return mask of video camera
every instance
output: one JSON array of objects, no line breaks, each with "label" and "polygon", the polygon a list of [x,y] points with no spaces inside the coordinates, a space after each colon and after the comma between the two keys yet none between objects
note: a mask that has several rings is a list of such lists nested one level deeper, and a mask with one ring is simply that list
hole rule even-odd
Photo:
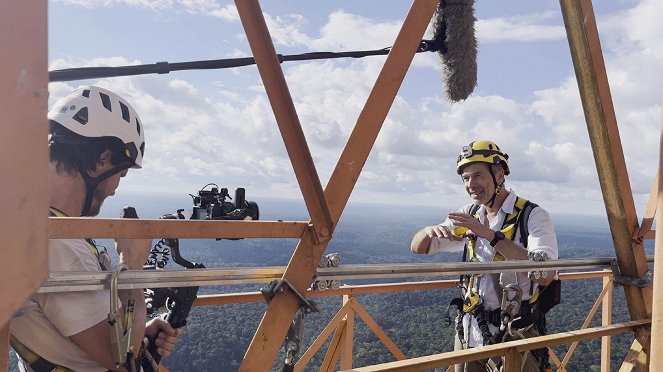
[{"label": "video camera", "polygon": [[[226,199],[232,200],[228,192],[228,188],[221,188],[220,191],[218,185],[211,183],[206,185],[199,191],[197,196],[191,195],[193,198],[193,212],[190,219],[195,220],[259,220],[259,208],[256,202],[245,200],[245,188],[236,188],[235,194],[234,203]],[[204,190],[208,186],[215,186],[208,190]]]}]

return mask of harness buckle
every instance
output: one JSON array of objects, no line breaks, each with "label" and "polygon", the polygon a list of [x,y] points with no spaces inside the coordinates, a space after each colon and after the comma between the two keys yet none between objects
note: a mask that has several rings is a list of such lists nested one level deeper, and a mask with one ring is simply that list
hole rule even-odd
[{"label": "harness buckle", "polygon": [[463,312],[468,313],[472,312],[476,307],[482,304],[482,299],[476,290],[477,289],[471,289],[468,293],[463,302]]}]

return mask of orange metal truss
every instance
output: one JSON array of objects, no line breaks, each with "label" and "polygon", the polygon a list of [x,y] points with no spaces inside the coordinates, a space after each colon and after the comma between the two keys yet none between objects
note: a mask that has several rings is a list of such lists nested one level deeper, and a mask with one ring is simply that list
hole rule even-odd
[{"label": "orange metal truss", "polygon": [[[326,187],[321,184],[260,7],[258,0],[236,0],[236,5],[310,216],[310,221],[275,222],[271,221],[242,222],[226,221],[130,221],[87,219],[47,219],[48,193],[38,188],[46,183],[47,147],[34,146],[35,139],[46,137],[47,75],[47,1],[41,0],[0,2],[0,43],[11,57],[3,59],[3,68],[0,72],[0,105],[4,114],[0,139],[1,208],[9,216],[0,223],[4,260],[15,263],[0,270],[0,287],[3,300],[0,304],[0,344],[7,349],[8,320],[25,299],[37,289],[47,274],[46,249],[48,238],[101,236],[150,237],[296,237],[300,240],[283,275],[296,291],[304,293],[339,220],[426,29],[436,9],[438,0],[414,0],[407,16]],[[623,276],[640,278],[648,271],[642,240],[656,236],[651,230],[654,217],[663,218],[663,179],[656,177],[641,227],[638,221],[610,92],[591,0],[560,0],[581,98],[620,271]],[[627,329],[637,333],[630,355],[636,355],[634,366],[641,369],[651,365],[663,365],[663,350],[657,342],[663,334],[663,276],[657,276],[653,288],[624,287],[632,322],[608,328],[578,331],[570,335],[550,335],[536,341],[542,344],[556,340],[575,341],[597,336],[602,337]],[[240,367],[241,371],[264,371],[271,367],[299,304],[299,299],[291,290],[272,298]],[[325,359],[331,368],[340,357],[342,369],[352,366],[344,356],[352,353],[351,317],[347,317],[337,337],[340,347]],[[507,365],[518,359],[515,352],[540,347],[523,341],[513,348],[494,346],[482,350],[483,355],[505,353]],[[440,360],[432,356],[383,366],[385,370],[404,370],[423,368]],[[663,241],[656,242],[656,270],[663,273]],[[361,314],[363,310],[348,299],[346,310]],[[0,354],[0,371],[6,370],[6,355]],[[17,157],[28,150],[31,156]],[[647,329],[651,321],[651,337]]]}]

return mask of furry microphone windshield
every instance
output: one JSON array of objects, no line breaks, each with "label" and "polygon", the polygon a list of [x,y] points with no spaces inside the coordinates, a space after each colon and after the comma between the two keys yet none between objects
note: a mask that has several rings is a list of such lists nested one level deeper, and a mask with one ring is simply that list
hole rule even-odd
[{"label": "furry microphone windshield", "polygon": [[472,92],[477,83],[477,42],[474,32],[474,26],[476,19],[474,15],[474,0],[441,0],[435,15],[434,26],[434,37],[437,44],[442,46],[439,52],[442,62],[442,77],[446,88],[445,92],[448,99],[452,101],[457,102],[467,99]]}]

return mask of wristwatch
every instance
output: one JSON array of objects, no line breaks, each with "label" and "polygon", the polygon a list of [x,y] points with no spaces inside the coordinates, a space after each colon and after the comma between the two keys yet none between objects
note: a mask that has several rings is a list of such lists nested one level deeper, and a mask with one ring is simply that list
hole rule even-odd
[{"label": "wristwatch", "polygon": [[499,230],[494,232],[494,237],[490,242],[489,244],[493,247],[495,247],[498,242],[503,240],[505,239],[505,235],[500,231]]}]

